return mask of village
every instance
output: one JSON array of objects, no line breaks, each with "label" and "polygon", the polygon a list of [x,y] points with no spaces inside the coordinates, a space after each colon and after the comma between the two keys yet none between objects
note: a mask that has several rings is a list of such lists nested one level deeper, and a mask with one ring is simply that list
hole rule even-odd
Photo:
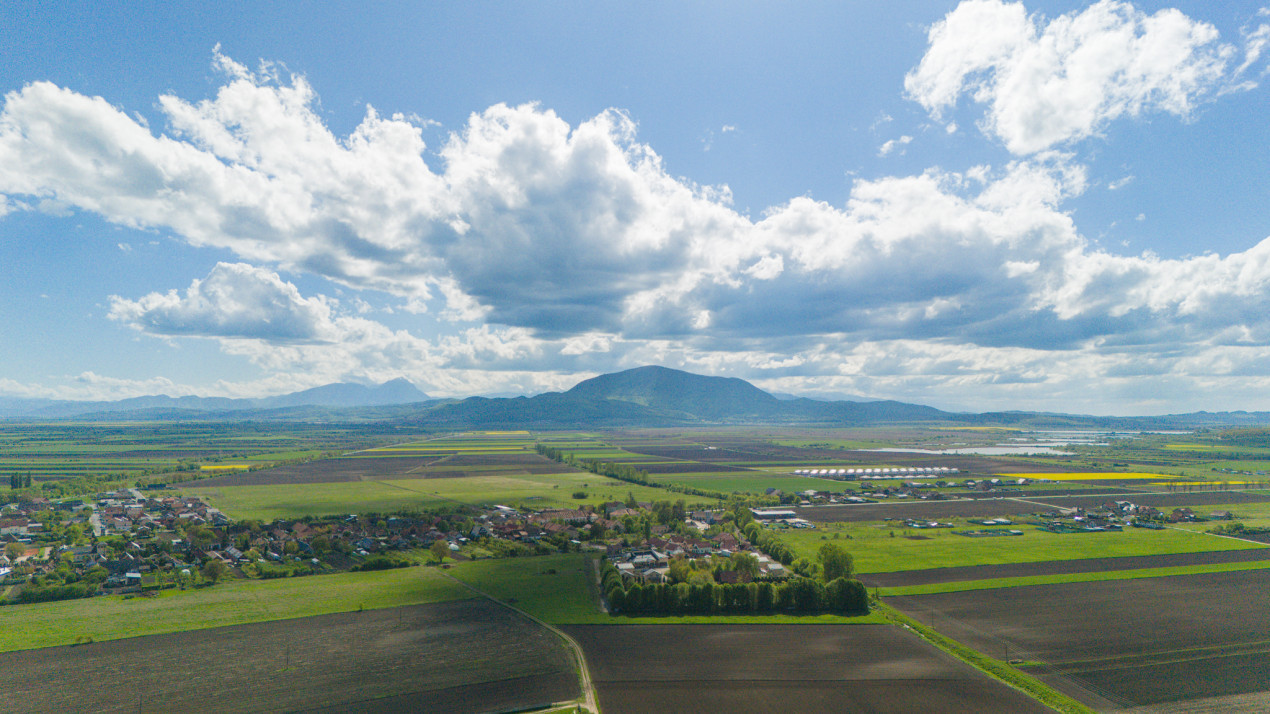
[{"label": "village", "polygon": [[728,561],[737,553],[755,557],[754,577],[787,577],[786,567],[725,527],[725,511],[687,511],[682,501],[649,503],[632,499],[570,509],[521,510],[499,505],[488,508],[460,507],[449,513],[352,515],[268,522],[235,521],[200,499],[131,488],[60,501],[36,498],[0,506],[0,603],[25,603],[105,594],[144,595],[165,589],[207,586],[226,578],[274,578],[435,562],[593,550],[604,554],[641,581],[661,582],[674,559]]}]

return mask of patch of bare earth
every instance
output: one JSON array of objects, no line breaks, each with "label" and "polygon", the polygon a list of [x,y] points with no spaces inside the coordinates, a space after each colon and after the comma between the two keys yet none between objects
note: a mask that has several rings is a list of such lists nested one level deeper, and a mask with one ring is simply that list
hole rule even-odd
[{"label": "patch of bare earth", "polygon": [[563,628],[583,646],[605,714],[660,712],[778,711],[787,714],[814,714],[834,712],[983,712],[987,711],[1048,712],[1046,707],[934,648],[904,629],[886,625],[634,625],[630,626],[570,626]]},{"label": "patch of bare earth", "polygon": [[8,712],[147,712],[376,711],[473,713],[526,707],[579,697],[579,684],[567,651],[559,638],[515,613],[482,599],[322,616],[0,654],[0,671],[6,673],[2,708]]}]

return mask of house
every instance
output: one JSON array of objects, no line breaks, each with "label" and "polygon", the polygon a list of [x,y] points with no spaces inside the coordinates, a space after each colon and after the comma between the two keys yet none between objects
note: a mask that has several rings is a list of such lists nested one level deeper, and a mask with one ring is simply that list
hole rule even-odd
[{"label": "house", "polygon": [[660,567],[656,568],[649,568],[643,571],[642,576],[645,582],[652,583],[660,583],[665,582],[668,571],[668,567]]}]

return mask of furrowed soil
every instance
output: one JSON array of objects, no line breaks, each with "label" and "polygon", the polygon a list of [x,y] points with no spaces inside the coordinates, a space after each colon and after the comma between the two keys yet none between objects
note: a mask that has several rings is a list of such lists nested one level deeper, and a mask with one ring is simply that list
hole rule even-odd
[{"label": "furrowed soil", "polygon": [[1163,510],[1178,507],[1202,507],[1209,505],[1268,502],[1270,498],[1267,494],[1233,491],[1183,493],[1133,493],[1071,496],[1015,495],[993,499],[910,500],[863,504],[818,506],[793,509],[800,517],[813,522],[860,522],[890,519],[935,519],[955,517],[985,517],[1008,516],[1079,508],[1092,509],[1114,500],[1128,500],[1136,504],[1150,506]]},{"label": "furrowed soil", "polygon": [[236,473],[179,484],[174,487],[204,487],[309,484],[383,480],[421,479],[492,475],[509,471],[524,474],[550,474],[571,472],[575,469],[534,454],[504,456],[437,454],[423,456],[350,456],[313,461],[257,471]]},{"label": "furrowed soil", "polygon": [[1270,559],[1270,548],[1259,549],[1169,554],[1164,555],[1134,556],[994,565],[969,566],[870,574],[862,574],[858,577],[869,587],[893,587],[982,580],[1013,577],[1101,572],[1209,564],[1253,562]]},{"label": "furrowed soil", "polygon": [[1265,704],[1270,687],[1270,668],[1265,664],[1270,653],[1270,571],[1254,570],[1123,581],[1062,584],[887,599],[890,603],[960,641],[991,656],[1046,663],[1031,672],[1072,695],[1095,704],[1179,706],[1187,701],[1239,695]]},{"label": "furrowed soil", "polygon": [[723,464],[717,464],[694,462],[665,462],[667,463],[645,464],[641,463],[636,468],[644,471],[651,475],[666,474],[748,472],[753,470],[738,466]]},{"label": "furrowed soil", "polygon": [[204,711],[208,712],[321,711],[480,712],[523,708],[576,698],[581,693],[571,659],[559,637],[505,608],[481,599],[322,616],[0,654],[0,670],[5,672],[4,710],[14,712],[87,711],[103,712]]},{"label": "furrowed soil", "polygon": [[780,711],[789,714],[812,714],[836,712],[1046,712],[1050,710],[1021,693],[995,681],[938,650],[903,629],[888,625],[632,625],[628,626],[567,626],[563,628],[583,646],[605,714],[660,712]]}]

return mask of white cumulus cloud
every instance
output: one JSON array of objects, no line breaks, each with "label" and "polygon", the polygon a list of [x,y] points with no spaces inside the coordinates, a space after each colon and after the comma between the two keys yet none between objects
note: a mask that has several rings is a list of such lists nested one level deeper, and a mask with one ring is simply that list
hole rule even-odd
[{"label": "white cumulus cloud", "polygon": [[[905,77],[906,93],[938,118],[965,96],[986,107],[982,128],[1001,139],[1013,154],[1029,154],[1096,134],[1115,118],[1161,111],[1187,118],[1199,102],[1225,89],[1234,76],[1228,67],[1237,50],[1233,45],[1221,42],[1217,29],[1171,8],[1148,14],[1128,3],[1108,0],[1051,19],[1029,14],[1023,4],[991,0],[966,0],[930,29],[929,46],[919,65]],[[1255,62],[1265,39],[1255,33],[1247,39],[1247,56]]]}]

